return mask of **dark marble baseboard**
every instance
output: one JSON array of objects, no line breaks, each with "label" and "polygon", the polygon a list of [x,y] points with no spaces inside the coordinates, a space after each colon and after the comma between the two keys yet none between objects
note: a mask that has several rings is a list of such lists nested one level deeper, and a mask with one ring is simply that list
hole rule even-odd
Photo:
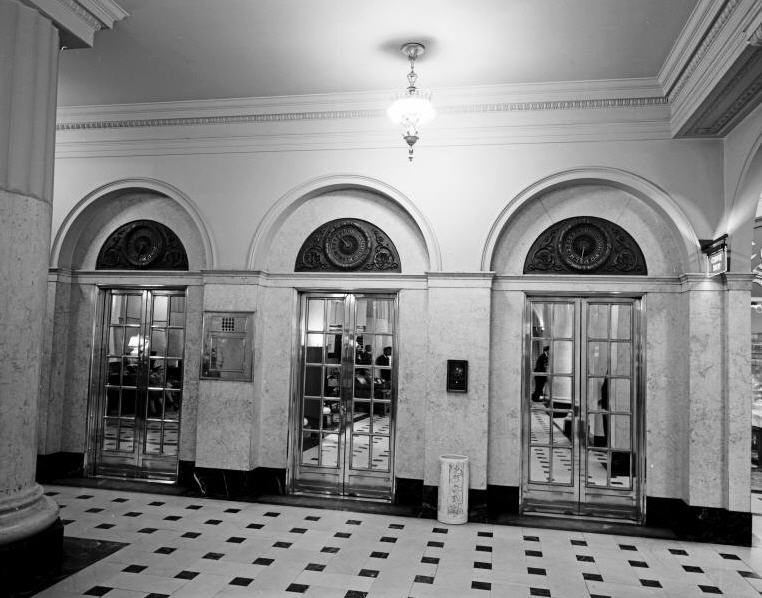
[{"label": "dark marble baseboard", "polygon": [[37,456],[36,475],[36,480],[41,483],[49,482],[55,479],[73,477],[80,477],[83,475],[84,453],[68,452],[58,452],[49,454]]},{"label": "dark marble baseboard", "polygon": [[679,499],[654,497],[646,497],[646,525],[673,529],[678,538],[691,541],[750,546],[752,539],[752,513],[739,512],[718,508],[692,506]]},{"label": "dark marble baseboard", "polygon": [[63,524],[59,518],[54,523],[37,533],[13,542],[0,546],[0,596],[6,590],[11,596],[18,595],[27,587],[30,579],[39,576],[47,576],[55,574],[60,568],[62,556],[63,534]]}]

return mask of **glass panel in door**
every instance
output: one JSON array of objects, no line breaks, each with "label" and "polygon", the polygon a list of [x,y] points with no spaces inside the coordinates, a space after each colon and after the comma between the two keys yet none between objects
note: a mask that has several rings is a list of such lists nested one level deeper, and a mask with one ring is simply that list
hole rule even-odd
[{"label": "glass panel in door", "polygon": [[395,299],[389,296],[344,294],[340,295],[304,295],[302,305],[302,335],[303,341],[295,425],[298,444],[295,451],[293,482],[295,491],[389,499],[391,495],[394,397],[393,391]]},{"label": "glass panel in door", "polygon": [[639,428],[636,377],[637,301],[628,299],[602,300],[575,298],[571,299],[531,299],[527,306],[527,384],[524,391],[524,471],[522,491],[522,510],[529,511],[635,519],[640,516],[637,437]]},{"label": "glass panel in door", "polygon": [[185,318],[185,296],[183,291],[135,290],[107,290],[102,293],[102,310],[98,378],[90,408],[93,425],[88,452],[90,474],[171,481],[176,480],[181,406],[182,402]]}]

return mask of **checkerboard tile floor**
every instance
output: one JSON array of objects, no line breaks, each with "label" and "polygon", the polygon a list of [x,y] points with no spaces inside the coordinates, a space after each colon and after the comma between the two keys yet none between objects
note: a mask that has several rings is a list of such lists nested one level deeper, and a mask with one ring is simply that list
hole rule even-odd
[{"label": "checkerboard tile floor", "polygon": [[355,598],[429,597],[446,598],[474,597],[635,598],[651,596],[686,598],[719,595],[740,598],[762,595],[762,549],[587,533],[469,523],[451,527],[432,520],[308,508],[67,487],[47,486],[45,491],[59,503],[67,536],[123,542],[128,545],[42,592],[39,597],[105,596],[109,598],[285,597],[305,596]]}]

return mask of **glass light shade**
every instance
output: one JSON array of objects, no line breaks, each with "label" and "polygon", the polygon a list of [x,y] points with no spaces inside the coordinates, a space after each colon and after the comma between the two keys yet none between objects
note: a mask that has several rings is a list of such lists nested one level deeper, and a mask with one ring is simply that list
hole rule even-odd
[{"label": "glass light shade", "polygon": [[435,115],[435,110],[427,95],[416,90],[415,94],[406,94],[398,99],[388,108],[387,113],[391,121],[397,124],[403,125],[406,129],[411,127],[415,128],[432,120]]}]

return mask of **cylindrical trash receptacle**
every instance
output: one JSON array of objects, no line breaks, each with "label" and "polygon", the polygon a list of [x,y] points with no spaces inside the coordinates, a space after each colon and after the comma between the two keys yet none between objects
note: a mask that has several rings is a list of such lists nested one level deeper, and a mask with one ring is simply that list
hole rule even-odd
[{"label": "cylindrical trash receptacle", "polygon": [[468,457],[459,455],[440,455],[440,481],[438,491],[438,505],[437,518],[440,522],[450,524],[462,524],[467,522],[468,516],[468,494],[469,484]]}]

